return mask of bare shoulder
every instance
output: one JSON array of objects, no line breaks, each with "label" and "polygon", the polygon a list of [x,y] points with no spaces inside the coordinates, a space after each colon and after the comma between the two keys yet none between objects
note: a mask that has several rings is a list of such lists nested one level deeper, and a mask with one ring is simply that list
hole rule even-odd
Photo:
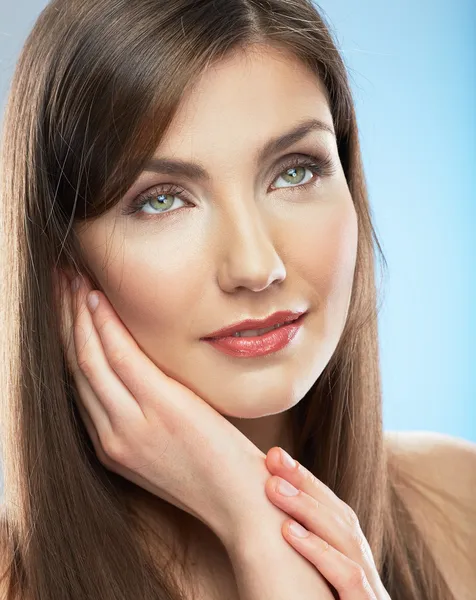
[{"label": "bare shoulder", "polygon": [[473,599],[476,586],[476,571],[473,567],[476,563],[476,443],[443,433],[422,431],[385,432],[389,461],[405,478],[410,484],[401,486],[401,494],[434,555],[436,561],[456,597],[460,600]]},{"label": "bare shoulder", "polygon": [[458,496],[463,502],[465,498],[474,504],[476,497],[476,444],[472,441],[442,433],[426,431],[402,431],[400,432],[385,432],[387,446],[401,468],[433,486],[441,487]]}]

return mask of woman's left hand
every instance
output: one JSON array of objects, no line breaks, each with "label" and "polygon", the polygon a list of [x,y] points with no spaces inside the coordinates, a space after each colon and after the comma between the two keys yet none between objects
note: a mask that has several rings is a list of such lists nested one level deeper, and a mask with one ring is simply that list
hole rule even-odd
[{"label": "woman's left hand", "polygon": [[[355,512],[323,483],[297,461],[294,461],[295,465],[286,467],[281,460],[282,450],[276,446],[270,449],[266,457],[266,465],[272,476],[268,479],[265,487],[268,498],[279,508],[288,514],[306,529],[300,528],[308,537],[294,537],[289,528],[293,520],[287,520],[283,523],[282,535],[298,552],[311,562],[336,590],[340,600],[391,600],[381,581],[367,540],[362,532]],[[281,495],[278,491],[279,482],[295,488],[296,494],[289,496]]]}]

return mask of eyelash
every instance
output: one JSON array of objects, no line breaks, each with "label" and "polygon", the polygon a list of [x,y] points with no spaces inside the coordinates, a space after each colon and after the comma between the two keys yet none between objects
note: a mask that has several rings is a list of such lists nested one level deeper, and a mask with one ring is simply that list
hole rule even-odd
[{"label": "eyelash", "polygon": [[[285,160],[280,166],[279,171],[274,178],[273,181],[286,171],[296,167],[306,167],[321,178],[335,174],[335,166],[329,154],[324,157],[318,157],[310,155],[296,155]],[[122,211],[122,215],[131,215],[139,213],[144,206],[159,195],[173,195],[190,204],[193,204],[187,200],[187,193],[182,187],[171,184],[166,186],[158,186],[141,194],[128,206]],[[169,210],[148,215],[144,213],[145,216],[139,216],[140,219],[153,219],[160,215],[167,215],[178,211],[178,209],[173,210]],[[307,183],[278,189],[294,190],[317,184],[318,179],[314,178]],[[184,193],[184,198],[179,197]]]}]

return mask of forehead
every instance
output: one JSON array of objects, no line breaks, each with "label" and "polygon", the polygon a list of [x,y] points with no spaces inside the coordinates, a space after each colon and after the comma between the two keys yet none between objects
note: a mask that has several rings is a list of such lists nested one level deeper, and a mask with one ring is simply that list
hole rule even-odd
[{"label": "forehead", "polygon": [[266,46],[238,52],[211,66],[197,78],[192,87],[185,93],[174,119],[157,151],[157,155],[172,155],[176,153],[184,156],[204,155],[209,151],[214,153],[229,152],[231,143],[236,152],[264,145],[269,139],[285,132],[304,119],[318,119],[333,129],[333,125],[326,90],[321,80],[293,55]]}]

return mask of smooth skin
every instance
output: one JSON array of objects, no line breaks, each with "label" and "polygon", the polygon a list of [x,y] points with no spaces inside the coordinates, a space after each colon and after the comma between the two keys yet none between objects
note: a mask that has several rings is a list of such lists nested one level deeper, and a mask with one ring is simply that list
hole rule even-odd
[{"label": "smooth skin", "polygon": [[[375,564],[370,547],[360,527],[358,517],[352,509],[309,471],[282,449],[275,447],[268,452],[266,459],[267,469],[274,475],[266,482],[266,492],[270,500],[294,519],[283,522],[282,532],[285,539],[313,564],[336,589],[341,600],[389,600],[389,596],[382,583]],[[297,530],[303,537],[293,535],[293,530],[289,527],[294,523],[298,524]]]},{"label": "smooth skin", "polygon": [[[272,491],[275,479],[264,487],[269,477],[285,477],[284,471],[275,472],[268,451],[287,446],[282,436],[289,409],[302,399],[328,363],[340,338],[348,311],[355,267],[358,229],[356,213],[339,158],[325,88],[299,62],[272,49],[236,55],[203,73],[186,96],[155,156],[200,162],[211,176],[208,181],[144,171],[116,207],[87,225],[75,224],[86,260],[100,285],[100,307],[90,323],[107,313],[108,328],[88,326],[90,345],[80,345],[79,391],[89,410],[82,412],[93,438],[105,440],[112,467],[151,491],[180,470],[182,487],[168,490],[179,508],[192,499],[191,512],[204,517],[197,488],[186,488],[196,460],[207,479],[206,464],[199,460],[217,456],[217,448],[252,448],[235,432],[240,432],[259,453],[244,451],[251,461],[239,464],[231,449],[221,464],[235,474],[246,473],[275,506],[281,501]],[[181,447],[176,463],[148,473],[141,467],[163,457],[164,446],[153,447],[154,428],[131,428],[128,418],[118,419],[115,436],[105,427],[105,406],[119,410],[107,395],[111,378],[132,407],[134,393],[146,395],[153,415],[154,402],[173,405],[172,388],[201,417],[181,428],[176,418],[174,431],[185,442],[192,426],[193,442],[201,440],[205,458]],[[223,355],[199,339],[214,330],[247,317],[262,318],[277,310],[290,309],[304,306],[309,314],[296,343],[288,351],[258,359],[236,359]],[[369,562],[342,541],[354,534],[337,520],[335,529],[323,531],[316,504],[324,488],[317,486],[297,496],[308,505],[280,504],[279,516],[287,513],[312,529],[313,543],[322,537],[330,546],[320,559],[303,543],[292,546],[309,560],[344,589],[359,570],[345,568],[360,563],[373,594],[385,598]],[[292,129],[305,118],[320,119],[331,131],[316,130],[260,163],[254,157],[267,141]],[[240,496],[231,492],[233,478],[218,480],[216,470],[209,496],[216,505],[221,519],[244,518]],[[313,178],[310,169],[298,169],[298,183],[292,183],[282,163],[302,155],[329,156],[334,164],[333,175]],[[172,193],[174,202],[164,215],[153,202],[136,215],[122,214],[138,196],[173,184],[184,189],[186,194]],[[129,360],[159,384],[146,391],[147,377],[131,377],[135,369],[124,372]],[[200,436],[208,426],[218,425],[218,415],[234,428],[216,427],[209,438]],[[84,321],[76,321],[75,340],[84,342]],[[359,593],[371,593],[362,578]],[[225,509],[216,497],[231,501]],[[210,526],[218,531],[223,526],[209,521]],[[330,511],[335,503],[320,505]],[[86,280],[83,293],[92,289]],[[105,333],[115,341],[108,344]],[[250,523],[241,521],[244,531]],[[291,543],[284,527],[283,536]]]},{"label": "smooth skin", "polygon": [[[426,542],[454,597],[460,600],[473,600],[476,587],[476,456],[476,446],[474,442],[446,434],[428,431],[405,431],[401,432],[386,432],[386,443],[391,454],[391,461],[420,485],[429,485],[433,492],[423,488],[429,499],[429,504],[412,488],[402,488],[400,492],[414,520],[418,525]],[[341,599],[351,600],[370,599],[386,600],[389,596],[382,584],[366,539],[362,534],[357,517],[353,511],[316,477],[296,461],[294,466],[286,466],[282,461],[282,448],[274,447],[267,453],[266,462],[270,475],[265,487],[268,498],[292,518],[283,520],[281,531],[284,539],[316,567],[337,590]],[[283,496],[276,490],[280,481],[286,482],[299,491],[297,495]],[[293,536],[288,528],[293,521],[300,524],[307,536],[303,538]]]},{"label": "smooth skin", "polygon": [[[272,447],[265,457],[265,465],[269,473],[265,480],[264,489],[269,500],[292,519],[282,519],[281,533],[284,539],[314,566],[337,591],[341,600],[388,600],[389,596],[378,575],[368,543],[360,528],[357,515],[324,484],[279,447]],[[439,506],[447,514],[452,533],[459,532],[462,555],[455,554],[448,543],[448,530],[439,527],[433,511],[422,511],[411,496],[407,497],[408,505],[426,536],[431,540],[435,558],[456,596],[462,600],[470,599],[476,580],[472,565],[476,556],[476,535],[474,505],[476,486],[476,445],[468,441],[437,433],[400,432],[389,435],[393,451],[401,466],[419,480],[438,486],[447,486],[467,510],[462,512],[450,501]],[[86,338],[89,355],[79,352],[79,365],[70,344],[67,356],[83,401],[89,404],[87,410],[80,402],[78,406],[101,462],[107,467],[155,494],[159,493],[155,482],[162,471],[145,471],[140,467],[148,449],[146,429],[134,437],[134,429],[128,420],[122,430],[132,447],[118,446],[120,439],[117,434],[111,437],[112,429],[98,429],[98,424],[105,424],[104,407],[89,385],[94,379],[93,373],[98,372],[97,351],[100,347],[115,373],[124,373],[118,365],[124,364],[125,348],[132,340],[120,323],[105,298],[98,292],[99,308],[91,313],[81,309],[91,288],[82,283],[73,303],[76,325],[75,341],[80,348]],[[234,515],[242,529],[233,531],[233,536],[244,538],[251,529],[241,517],[245,516],[241,506],[235,505]],[[140,368],[139,357],[144,360],[139,350],[136,359],[131,361],[137,370],[134,376],[124,378],[134,390],[147,371]],[[115,395],[117,383],[106,379],[109,398],[114,398],[114,410],[117,417],[120,397]],[[281,495],[278,484],[287,482],[296,495]],[[297,523],[307,537],[295,537],[290,530],[291,523]],[[72,326],[71,314],[64,303],[62,309],[63,322]],[[152,421],[148,426],[149,438],[156,440],[156,430]],[[257,464],[250,463],[246,471],[248,482]],[[63,296],[67,296],[69,282],[62,276]],[[225,498],[237,498],[231,487],[225,489]],[[226,547],[233,548],[233,540],[223,535]],[[163,407],[165,403],[159,404],[156,392],[151,403]],[[137,350],[127,347],[127,356],[133,355]],[[222,530],[230,532],[230,520]],[[77,318],[78,313],[83,315],[83,321]],[[130,452],[133,447],[141,454]],[[89,413],[95,413],[94,423]],[[132,458],[141,462],[133,464]],[[170,481],[175,481],[173,472]]]},{"label": "smooth skin", "polygon": [[163,374],[140,349],[101,292],[95,294],[102,297],[92,312],[86,305],[86,295],[93,290],[85,278],[74,279],[71,295],[67,278],[59,273],[60,280],[55,283],[61,314],[61,328],[66,356],[80,396],[78,408],[99,459],[104,466],[199,519],[224,539],[235,531],[231,525],[240,523],[240,503],[246,500],[243,481],[262,471],[263,454],[240,432],[216,411],[184,386]]},{"label": "smooth skin", "polygon": [[[272,49],[258,48],[209,68],[185,95],[170,127],[154,155],[202,164],[211,179],[198,181],[184,176],[144,171],[116,207],[88,224],[76,223],[76,230],[88,265],[114,309],[143,351],[165,374],[187,387],[222,414],[265,454],[272,446],[284,444],[280,432],[287,420],[287,411],[303,398],[327,365],[341,336],[350,303],[357,251],[357,216],[338,153],[333,122],[323,85],[301,63]],[[307,309],[308,314],[295,343],[278,353],[257,359],[232,358],[199,339],[227,325],[248,318],[262,319],[278,310]],[[290,131],[306,119],[320,119],[331,131],[315,130],[288,147],[259,162],[255,155],[271,139]],[[334,175],[320,176],[307,167],[298,169],[293,179],[283,165],[306,156],[329,156],[334,166]],[[185,192],[171,192],[164,207],[152,200],[135,215],[122,214],[138,197],[168,188],[173,184]]]},{"label": "smooth skin", "polygon": [[[165,377],[143,354],[118,320],[103,294],[92,290],[81,277],[72,281],[72,312],[67,310],[68,280],[60,275],[63,341],[68,349],[68,360],[81,396],[79,409],[100,460],[104,466],[201,519],[221,536],[226,547],[231,548],[245,529],[242,507],[250,498],[242,490],[258,484],[259,449],[254,454],[243,442],[246,438],[220,415],[184,388]],[[265,484],[266,493],[275,506],[286,512],[315,532],[312,538],[293,540],[287,523],[284,534],[338,591],[342,600],[389,600],[378,576],[369,546],[360,528],[355,513],[329,489],[298,463],[291,469],[283,465],[281,449],[273,448],[266,457],[266,468],[274,474]],[[203,441],[197,434],[198,424],[214,443],[201,449]],[[291,482],[298,496],[279,495],[279,482],[289,489]],[[74,347],[67,339],[68,325],[74,328]],[[223,439],[233,428],[236,439]],[[217,511],[223,516],[226,508],[228,518],[217,521]],[[239,462],[244,481],[237,480]],[[179,430],[188,432],[186,444]],[[250,458],[246,463],[246,449]]]},{"label": "smooth skin", "polygon": [[[267,501],[264,488],[268,474],[263,454],[230,423],[183,386],[164,377],[137,346],[101,292],[93,292],[100,301],[88,309],[86,300],[92,289],[86,278],[75,278],[72,283],[73,298],[68,292],[69,282],[63,274],[54,274],[56,294],[61,316],[61,328],[67,359],[79,393],[78,408],[102,465],[203,521],[217,535],[233,562],[231,572],[225,568],[221,574],[230,593],[226,597],[254,600],[258,598],[277,598],[277,592],[288,598],[291,589],[304,600],[313,600],[316,593],[320,600],[332,600],[327,584],[321,574],[299,558],[290,547],[277,543],[269,547],[270,534],[278,529],[283,513]],[[253,547],[259,551],[261,538],[266,546],[260,553],[260,563],[248,561],[249,533],[253,532]],[[276,563],[286,565],[270,582],[271,573]],[[73,344],[68,334],[73,331]],[[234,573],[238,572],[236,588]]]}]

